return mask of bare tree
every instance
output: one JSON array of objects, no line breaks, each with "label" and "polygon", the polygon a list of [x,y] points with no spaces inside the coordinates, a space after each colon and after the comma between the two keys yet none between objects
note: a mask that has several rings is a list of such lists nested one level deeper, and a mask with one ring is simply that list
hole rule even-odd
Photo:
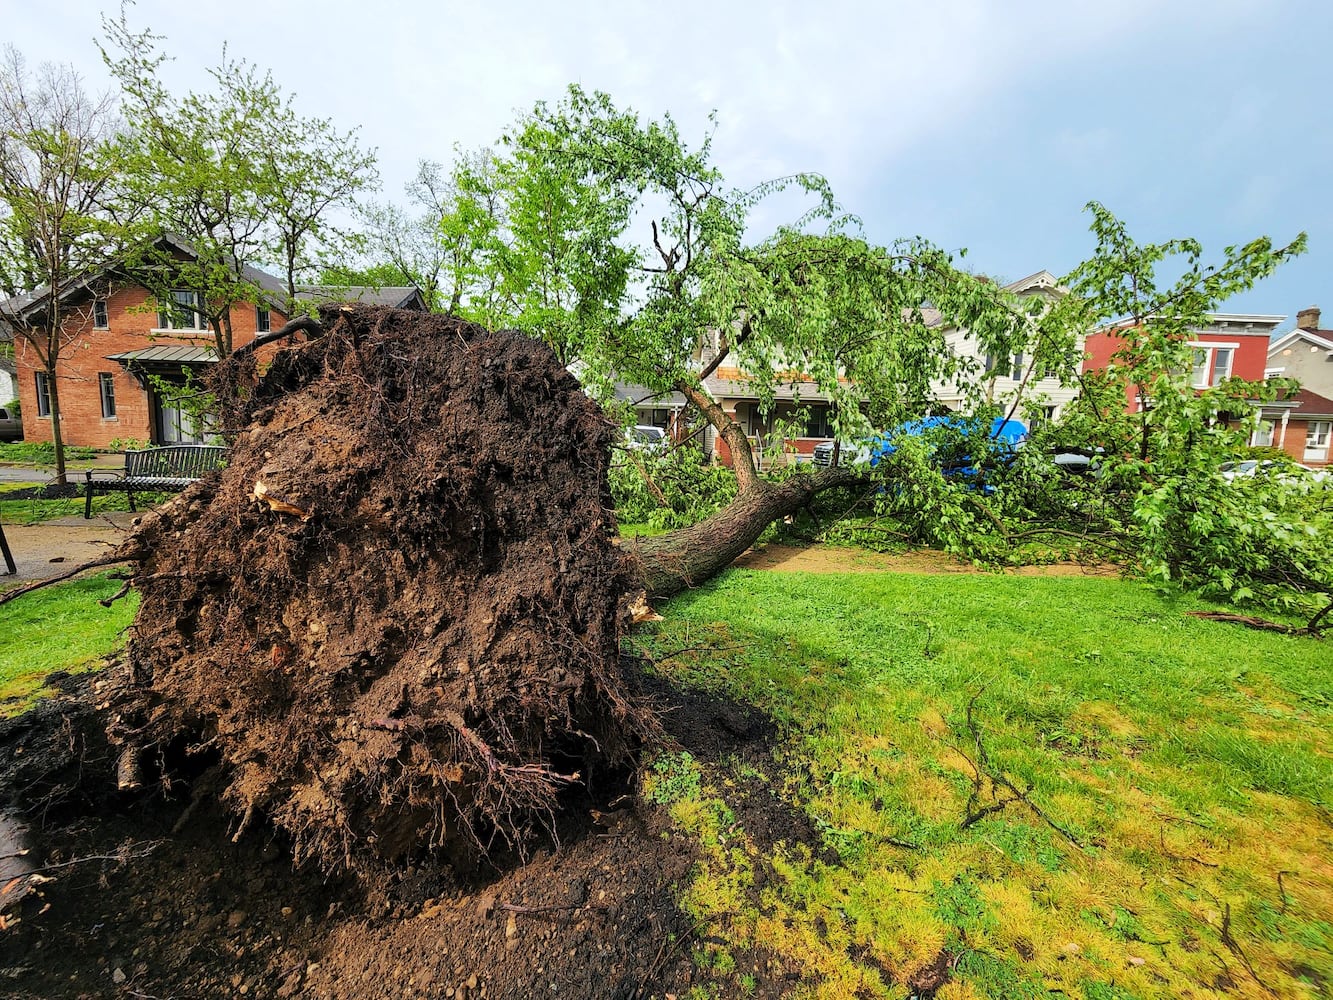
[{"label": "bare tree", "polygon": [[63,483],[66,474],[57,369],[61,354],[75,336],[80,311],[91,312],[93,295],[77,295],[93,276],[101,276],[123,248],[132,228],[105,208],[104,200],[112,185],[113,169],[103,152],[119,123],[111,96],[90,96],[72,66],[43,64],[34,75],[17,49],[7,46],[0,64],[0,289],[8,298],[0,304],[0,318],[11,327],[23,350],[32,350],[42,374],[45,407],[51,419],[57,481]]}]

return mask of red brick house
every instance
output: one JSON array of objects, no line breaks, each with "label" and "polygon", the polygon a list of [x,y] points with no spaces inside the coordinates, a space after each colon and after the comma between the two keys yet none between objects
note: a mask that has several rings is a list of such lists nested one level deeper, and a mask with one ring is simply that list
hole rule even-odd
[{"label": "red brick house", "polygon": [[[204,440],[207,434],[178,403],[158,392],[149,376],[184,385],[187,371],[201,372],[218,361],[214,338],[198,314],[188,309],[162,309],[147,289],[108,273],[83,282],[66,292],[66,340],[56,372],[64,443],[102,448],[134,441],[156,444]],[[13,338],[25,440],[46,442],[52,439],[49,389],[43,363],[23,336]],[[236,301],[230,308],[234,349],[246,345],[260,332],[281,327],[288,318],[276,304],[287,301],[285,285],[272,276],[247,267],[245,278],[258,289],[257,302]],[[417,288],[307,287],[298,288],[297,302],[353,301],[425,309],[425,301]],[[40,317],[44,297],[40,290],[0,304],[0,314],[14,321]],[[185,289],[172,291],[180,304],[188,303],[196,293]]]},{"label": "red brick house", "polygon": [[[1211,313],[1207,325],[1190,332],[1188,343],[1193,352],[1192,385],[1200,389],[1215,386],[1229,376],[1253,381],[1261,381],[1265,378],[1270,338],[1274,330],[1286,317],[1282,316]],[[1111,326],[1088,334],[1085,343],[1084,371],[1105,370],[1123,341],[1118,331],[1124,327]],[[1126,407],[1128,412],[1137,412],[1141,405],[1133,385],[1126,387]]]}]

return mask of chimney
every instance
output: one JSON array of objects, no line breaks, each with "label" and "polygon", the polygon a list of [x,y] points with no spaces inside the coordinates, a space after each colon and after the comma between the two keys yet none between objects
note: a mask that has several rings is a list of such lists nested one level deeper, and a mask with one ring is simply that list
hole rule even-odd
[{"label": "chimney", "polygon": [[1312,306],[1305,309],[1300,310],[1297,315],[1296,325],[1297,329],[1318,330],[1319,326],[1321,311],[1317,306]]}]

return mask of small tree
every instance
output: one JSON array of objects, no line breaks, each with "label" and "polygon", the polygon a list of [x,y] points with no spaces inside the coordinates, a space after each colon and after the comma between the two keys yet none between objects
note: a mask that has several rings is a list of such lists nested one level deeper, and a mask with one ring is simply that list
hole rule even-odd
[{"label": "small tree", "polygon": [[[161,36],[130,29],[123,10],[117,19],[102,19],[108,44],[102,56],[121,88],[129,129],[117,147],[121,198],[148,213],[159,230],[181,239],[145,243],[128,267],[164,310],[183,310],[201,319],[211,332],[218,357],[228,356],[235,345],[230,306],[237,301],[264,302],[271,297],[254,268],[277,264],[283,275],[286,294],[281,306],[289,316],[295,311],[298,277],[317,270],[321,255],[343,256],[350,234],[334,222],[335,213],[353,208],[356,196],[377,182],[373,155],[358,149],[353,133],[339,133],[327,120],[301,117],[271,75],[248,63],[229,59],[224,51],[221,64],[210,71],[216,88],[176,98],[159,76],[168,57],[157,49]],[[175,289],[189,290],[190,296],[174,296]]]},{"label": "small tree", "polygon": [[81,310],[91,317],[90,296],[79,302],[68,294],[104,270],[122,254],[133,232],[131,212],[109,210],[108,200],[115,177],[115,165],[106,148],[118,125],[111,98],[90,96],[71,67],[44,65],[32,75],[19,51],[7,46],[0,69],[0,290],[8,297],[0,316],[37,358],[43,379],[56,459],[56,480],[63,483],[66,475],[58,367],[63,352],[74,337]]}]

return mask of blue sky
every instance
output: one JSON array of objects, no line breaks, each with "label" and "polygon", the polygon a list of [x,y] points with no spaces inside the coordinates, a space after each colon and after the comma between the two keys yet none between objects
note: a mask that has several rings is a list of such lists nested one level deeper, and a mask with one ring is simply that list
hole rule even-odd
[{"label": "blue sky", "polygon": [[[876,242],[920,234],[949,249],[966,247],[972,269],[1011,279],[1045,268],[1061,275],[1092,250],[1084,203],[1098,199],[1124,219],[1140,242],[1195,235],[1212,251],[1265,233],[1281,243],[1306,230],[1311,250],[1226,309],[1294,317],[1299,308],[1319,303],[1333,327],[1333,125],[1326,54],[1333,37],[1333,5],[1316,0],[1110,0],[937,0],[931,2],[729,4],[686,0],[670,5],[624,2],[368,3],[242,0],[204,5],[144,0],[129,12],[130,22],[166,35],[164,48],[176,57],[168,78],[178,89],[204,85],[203,67],[217,63],[225,40],[231,54],[270,68],[306,113],[330,117],[378,149],[386,199],[398,200],[418,158],[449,160],[453,146],[483,146],[536,99],[557,99],[568,81],[603,90],[649,116],[671,111],[687,135],[702,136],[708,111],[719,113],[714,152],[729,180],[739,186],[798,170],[820,171]],[[5,35],[30,61],[72,62],[95,89],[106,82],[94,41],[106,3],[58,0],[5,13]]]}]

